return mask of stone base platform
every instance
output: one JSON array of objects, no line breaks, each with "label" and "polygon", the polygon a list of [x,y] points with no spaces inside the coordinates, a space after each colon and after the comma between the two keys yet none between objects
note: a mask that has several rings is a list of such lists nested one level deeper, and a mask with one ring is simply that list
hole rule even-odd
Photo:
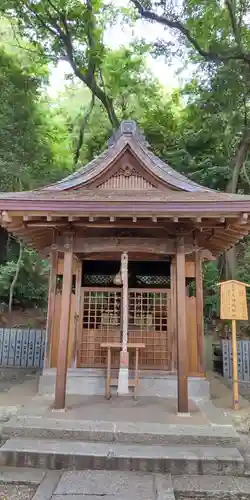
[{"label": "stone base platform", "polygon": [[[105,370],[101,369],[88,369],[83,368],[73,369],[68,369],[67,378],[67,394],[80,395],[103,395],[105,392]],[[139,386],[137,392],[138,397],[143,396],[155,396],[163,398],[177,398],[177,379],[176,375],[171,375],[161,371],[149,371],[145,370],[140,372]],[[210,398],[209,381],[204,378],[198,377],[189,377],[188,384],[189,398],[195,400],[201,400],[206,401]],[[53,394],[55,390],[56,369],[45,369],[40,377],[39,390],[39,394]],[[113,387],[113,394],[116,394],[117,389]]]},{"label": "stone base platform", "polygon": [[121,422],[88,420],[74,420],[62,418],[56,418],[56,414],[54,417],[24,416],[16,416],[11,418],[9,422],[5,423],[2,428],[2,433],[4,440],[11,438],[26,438],[38,440],[44,439],[63,440],[98,443],[137,444],[172,446],[176,445],[237,447],[240,441],[238,433],[229,425],[220,426],[216,425],[197,425],[173,424],[167,424],[147,422]]},{"label": "stone base platform", "polygon": [[3,444],[0,448],[0,483],[4,481],[22,484],[30,483],[34,485],[39,483],[38,488],[32,500],[98,500],[101,496],[108,500],[186,500],[190,498],[200,500],[246,500],[250,499],[250,478],[246,477],[247,471],[245,458],[241,451],[241,439],[227,417],[209,401],[196,403],[190,401],[191,417],[184,418],[176,416],[176,400],[169,398],[140,397],[136,402],[130,397],[112,397],[109,402],[102,396],[67,396],[67,410],[62,412],[52,411],[53,397],[35,396],[30,405],[20,409],[17,414],[2,426]]},{"label": "stone base platform", "polygon": [[194,474],[200,475],[244,476],[244,460],[237,448],[226,448],[218,446],[179,445],[171,446],[139,444],[126,444],[102,442],[84,442],[80,441],[24,438],[9,438],[0,449],[0,464],[24,467],[30,466],[37,467],[43,467],[54,470],[60,469],[69,470],[92,470],[129,471],[167,473],[177,475]]}]

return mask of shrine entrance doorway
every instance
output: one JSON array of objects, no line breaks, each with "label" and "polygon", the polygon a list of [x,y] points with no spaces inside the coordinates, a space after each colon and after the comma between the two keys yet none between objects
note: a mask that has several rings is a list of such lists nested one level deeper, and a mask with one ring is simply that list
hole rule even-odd
[{"label": "shrine entrance doorway", "polygon": [[[171,317],[170,261],[158,262],[152,261],[142,262],[130,261],[128,271],[128,342],[135,343],[145,343],[145,348],[140,352],[139,368],[143,370],[162,370],[171,372],[173,368],[174,339],[172,334]],[[83,285],[81,291],[80,322],[77,366],[88,368],[106,368],[106,352],[99,346],[106,342],[122,342],[122,285],[115,285],[116,277],[119,272],[120,262],[110,262],[84,261]],[[112,368],[119,368],[119,352],[112,352]],[[131,363],[135,362],[131,359]]]}]

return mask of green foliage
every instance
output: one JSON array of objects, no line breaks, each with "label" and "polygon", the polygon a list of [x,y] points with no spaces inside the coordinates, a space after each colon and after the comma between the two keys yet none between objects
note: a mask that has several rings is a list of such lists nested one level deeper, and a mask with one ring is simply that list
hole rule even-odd
[{"label": "green foliage", "polygon": [[[46,304],[48,283],[48,261],[42,260],[36,252],[32,250],[24,249],[19,276],[14,291],[14,304],[18,304],[24,307],[39,306],[43,306]],[[0,265],[0,296],[2,302],[8,303],[10,285],[16,272],[16,265],[17,259],[12,247],[11,251],[13,259],[7,261],[6,265]]]},{"label": "green foliage", "polygon": [[[182,108],[179,91],[175,91],[172,95],[168,94],[152,74],[147,65],[147,58],[150,47],[142,44],[134,44],[128,47],[123,47],[115,51],[107,50],[102,66],[103,81],[108,92],[112,97],[118,119],[135,119],[144,132],[154,152],[166,160],[171,159],[171,150],[178,148],[180,122]],[[78,138],[82,120],[90,103],[91,95],[81,84],[73,81],[60,96],[54,107],[54,113],[60,120],[63,116],[68,128],[68,134],[71,141],[71,150],[74,151]],[[97,154],[107,147],[108,138],[112,135],[112,129],[106,112],[100,104],[96,102],[84,134],[84,139],[80,157],[80,164],[89,161]]]},{"label": "green foliage", "polygon": [[[86,85],[105,108],[112,126],[116,127],[118,123],[111,96],[107,93],[103,83],[101,66],[106,50],[103,41],[104,28],[117,17],[117,9],[113,9],[111,4],[107,5],[99,0],[93,0],[85,2],[78,0],[53,0],[38,0],[34,2],[23,0],[2,0],[0,7],[2,13],[18,26],[20,32],[32,45],[34,49],[39,51],[49,61],[56,62],[60,59],[67,60],[77,78]],[[124,12],[125,20],[129,12]]]},{"label": "green foliage", "polygon": [[[155,41],[154,47],[168,58],[178,52],[198,70],[182,91],[178,88],[169,94],[148,69],[147,58],[153,47],[137,42],[114,51],[106,47],[104,41],[105,30],[118,20],[123,23],[134,23],[134,14],[127,8],[116,8],[99,0],[86,1],[76,0],[2,0],[0,9],[8,19],[2,19],[0,26],[0,120],[0,190],[30,189],[63,177],[76,166],[73,159],[82,133],[79,162],[84,165],[105,148],[114,128],[121,119],[135,119],[142,129],[154,152],[170,165],[199,183],[221,190],[229,189],[250,193],[250,164],[247,147],[240,164],[235,159],[249,126],[250,38],[246,15],[250,8],[249,0],[225,1],[190,0],[183,2],[132,1],[136,6],[143,5],[143,12],[139,9],[140,15],[152,21],[157,10],[158,22],[168,28],[174,27],[175,44]],[[42,305],[46,301],[48,264],[33,252],[25,248],[13,301],[25,305]],[[218,286],[220,272],[217,263],[211,262],[204,266],[204,300],[206,320],[209,324],[218,312]],[[61,59],[68,61],[74,74],[63,93],[54,100],[45,94],[49,71],[48,62],[56,64]],[[0,266],[0,299],[8,302],[8,291],[15,272],[19,246],[10,244],[7,264]],[[250,244],[248,240],[238,250],[238,278],[250,283]],[[236,187],[229,186],[236,171]]]},{"label": "green foliage", "polygon": [[213,318],[218,317],[219,311],[218,309],[219,305],[219,291],[218,284],[220,280],[218,266],[217,262],[209,262],[204,265],[203,271],[204,293],[204,315],[206,324],[210,324]]},{"label": "green foliage", "polygon": [[64,161],[62,156],[56,157],[60,138],[59,129],[50,120],[50,110],[46,108],[39,93],[39,83],[35,77],[31,76],[9,55],[0,47],[0,63],[1,67],[0,82],[0,118],[1,122],[0,135],[0,190],[16,190],[29,189],[48,182],[59,177],[64,169],[66,173],[67,163],[67,156]]}]

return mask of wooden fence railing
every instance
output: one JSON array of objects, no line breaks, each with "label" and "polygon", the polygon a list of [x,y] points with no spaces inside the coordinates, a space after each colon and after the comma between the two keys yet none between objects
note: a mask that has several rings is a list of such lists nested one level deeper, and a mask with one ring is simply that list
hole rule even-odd
[{"label": "wooden fence railing", "polygon": [[0,367],[5,367],[42,368],[43,364],[46,338],[45,331],[46,330],[36,329],[0,328]]}]

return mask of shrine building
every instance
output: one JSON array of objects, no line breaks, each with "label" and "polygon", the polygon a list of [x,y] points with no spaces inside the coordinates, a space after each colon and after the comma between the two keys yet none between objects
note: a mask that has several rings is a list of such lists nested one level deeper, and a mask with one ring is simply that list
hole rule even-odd
[{"label": "shrine building", "polygon": [[152,153],[149,146],[133,121],[124,121],[109,142],[108,148],[89,163],[59,182],[34,191],[6,193],[0,193],[1,226],[28,245],[51,260],[47,323],[47,345],[43,373],[40,379],[40,393],[55,393],[55,409],[64,409],[66,394],[105,394],[107,361],[110,369],[108,377],[114,376],[117,380],[113,390],[125,395],[133,384],[133,370],[135,366],[138,380],[137,396],[178,397],[178,412],[188,414],[188,399],[209,399],[209,386],[205,372],[202,280],[202,262],[216,258],[250,233],[250,196],[218,192],[197,184],[174,170]]}]

